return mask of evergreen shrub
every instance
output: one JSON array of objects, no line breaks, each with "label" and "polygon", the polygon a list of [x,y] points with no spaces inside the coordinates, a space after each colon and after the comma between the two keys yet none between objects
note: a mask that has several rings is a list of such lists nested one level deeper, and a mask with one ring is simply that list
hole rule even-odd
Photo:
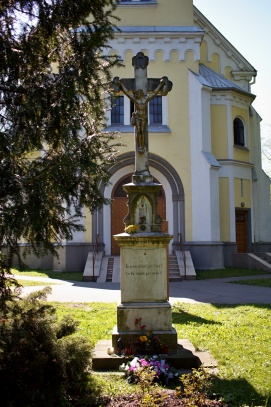
[{"label": "evergreen shrub", "polygon": [[1,315],[0,326],[0,372],[1,394],[1,405],[9,407],[36,406],[42,407],[65,406],[74,406],[73,400],[77,399],[88,390],[88,372],[91,356],[91,344],[84,338],[73,334],[77,331],[77,322],[68,316],[59,322],[56,316],[54,307],[44,301],[50,288],[46,286],[44,290],[34,293],[23,299],[12,300],[6,303],[5,312]]}]

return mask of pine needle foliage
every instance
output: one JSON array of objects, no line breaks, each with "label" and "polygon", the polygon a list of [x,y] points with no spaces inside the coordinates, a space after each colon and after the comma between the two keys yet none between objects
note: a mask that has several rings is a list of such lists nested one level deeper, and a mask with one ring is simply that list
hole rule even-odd
[{"label": "pine needle foliage", "polygon": [[110,176],[106,167],[115,160],[118,145],[115,134],[101,132],[105,126],[105,94],[110,88],[111,68],[119,64],[118,57],[104,57],[108,41],[113,37],[116,19],[113,14],[116,6],[114,0],[1,0],[0,9],[0,215],[0,248],[6,247],[0,259],[0,279],[1,307],[6,298],[11,298],[10,284],[13,280],[4,278],[9,272],[16,254],[22,264],[18,243],[23,236],[27,244],[24,255],[30,251],[39,256],[49,252],[57,256],[57,247],[64,240],[71,240],[74,232],[83,230],[82,219],[85,208],[91,211],[98,209],[107,202],[101,193],[99,186],[108,182]]},{"label": "pine needle foliage", "polygon": [[67,316],[58,322],[55,313],[55,308],[44,301],[50,288],[48,287],[43,290],[32,294],[25,299],[7,302],[7,311],[5,317],[0,320],[0,372],[1,394],[1,405],[6,407],[37,406],[43,407],[64,406],[73,406],[76,399],[91,391],[88,384],[88,380],[91,352],[91,343],[85,338],[73,335],[77,329],[77,322]]},{"label": "pine needle foliage", "polygon": [[1,0],[0,9],[0,191],[0,246],[6,245],[8,253],[7,260],[10,267],[12,256],[18,252],[18,240],[24,236],[35,254],[40,255],[50,251],[56,254],[56,243],[72,238],[73,232],[83,230],[81,219],[85,207],[92,211],[98,209],[106,202],[99,189],[99,184],[108,182],[109,176],[106,166],[114,161],[118,144],[115,139],[115,135],[101,132],[105,126],[105,94],[110,87],[110,72],[112,67],[119,64],[118,57],[104,57],[108,41],[113,38],[116,20],[114,16],[115,0]]}]

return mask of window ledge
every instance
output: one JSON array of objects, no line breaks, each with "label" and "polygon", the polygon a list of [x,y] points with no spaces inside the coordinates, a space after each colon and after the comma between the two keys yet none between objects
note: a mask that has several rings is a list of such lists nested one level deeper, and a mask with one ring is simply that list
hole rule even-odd
[{"label": "window ledge", "polygon": [[249,151],[249,149],[247,147],[235,144],[232,146],[237,149],[240,149],[245,151]]},{"label": "window ledge", "polygon": [[[120,125],[114,124],[116,125],[111,125],[104,129],[104,131],[112,132],[116,132],[117,131],[123,133],[134,133],[134,127],[130,125]],[[148,132],[151,133],[171,133],[171,132],[170,128],[166,125],[149,125],[148,128]]]}]

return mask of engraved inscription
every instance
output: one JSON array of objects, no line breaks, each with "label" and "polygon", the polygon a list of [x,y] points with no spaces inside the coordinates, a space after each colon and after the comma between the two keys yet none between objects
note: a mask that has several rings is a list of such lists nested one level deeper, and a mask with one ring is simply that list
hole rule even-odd
[{"label": "engraved inscription", "polygon": [[149,265],[141,264],[130,264],[126,263],[125,266],[125,275],[130,276],[157,276],[162,274],[163,269],[163,265],[162,263],[156,264],[147,264]]}]

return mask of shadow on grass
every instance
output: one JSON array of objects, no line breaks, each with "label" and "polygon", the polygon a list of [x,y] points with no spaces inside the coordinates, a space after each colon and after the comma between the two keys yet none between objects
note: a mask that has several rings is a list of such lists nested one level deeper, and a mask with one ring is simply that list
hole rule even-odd
[{"label": "shadow on grass", "polygon": [[[177,302],[172,305],[172,311],[173,309],[172,315],[175,314],[176,318],[180,317],[180,322],[177,318],[175,321],[177,323],[183,323],[192,321],[197,322],[197,320],[206,324],[211,322],[212,324],[219,323],[212,320],[203,319],[192,314],[190,315],[186,310],[182,308],[183,303]],[[231,309],[248,307],[258,309],[271,310],[271,304],[259,303],[240,303],[236,304],[212,303],[204,303],[199,306],[210,306],[214,307],[218,310],[231,310]]]},{"label": "shadow on grass", "polygon": [[212,390],[214,394],[218,397],[222,398],[230,406],[239,406],[244,405],[248,406],[271,407],[271,399],[268,399],[268,397],[264,398],[247,382],[247,380],[241,378],[239,379],[222,379],[218,377],[215,377]]},{"label": "shadow on grass", "polygon": [[173,325],[176,324],[185,324],[189,323],[199,325],[207,324],[208,325],[221,325],[221,323],[203,318],[189,313],[183,310],[176,311],[175,308],[172,313],[172,319]]},{"label": "shadow on grass", "polygon": [[[266,398],[261,397],[255,390],[246,380],[242,379],[223,380],[216,377],[210,390],[213,395],[212,399],[220,399],[224,401],[228,407],[238,407],[243,406],[250,407],[254,406],[263,407],[271,407],[270,401]],[[111,382],[109,388],[114,389],[114,394],[119,395],[124,395],[129,393],[124,390],[126,389],[117,390],[117,384],[113,384],[117,380],[119,383],[120,378],[116,376],[114,377],[110,376],[106,378],[99,377],[91,374],[89,384],[89,391],[85,394],[80,396],[80,401],[77,405],[83,407],[96,407],[106,405],[106,401],[115,396],[111,394],[111,395],[105,398],[101,395],[107,394],[104,390],[104,380]],[[176,389],[176,384],[168,387],[172,390]],[[135,386],[135,391],[140,391]],[[192,388],[191,390],[193,394]]]}]

